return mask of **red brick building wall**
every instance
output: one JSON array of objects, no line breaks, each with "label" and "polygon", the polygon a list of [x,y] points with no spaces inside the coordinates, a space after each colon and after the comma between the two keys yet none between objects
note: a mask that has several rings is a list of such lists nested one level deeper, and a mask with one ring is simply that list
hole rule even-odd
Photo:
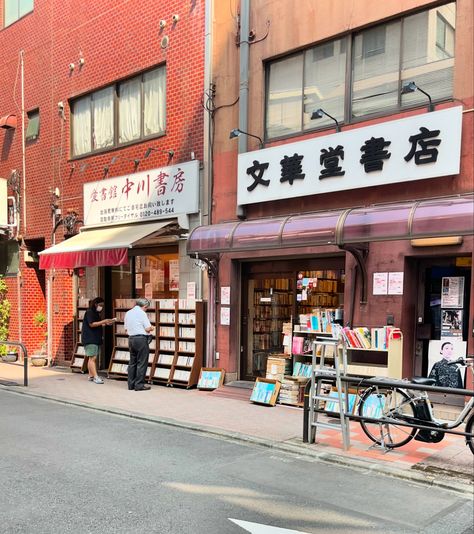
[{"label": "red brick building wall", "polygon": [[[19,58],[20,50],[24,50],[25,111],[40,108],[40,138],[26,145],[26,229],[21,208],[21,248],[31,245],[31,240],[43,240],[47,248],[52,242],[52,191],[59,187],[60,195],[59,205],[64,215],[69,208],[83,214],[82,188],[84,182],[100,180],[113,156],[121,156],[111,169],[110,177],[133,172],[133,159],[142,158],[147,146],[174,150],[174,163],[190,160],[193,151],[196,159],[203,160],[203,109],[201,104],[204,70],[204,1],[168,0],[99,0],[95,2],[66,2],[54,0],[35,0],[34,10],[13,24],[0,30],[0,77],[2,84],[0,95],[0,116],[12,113],[18,116],[18,127],[14,130],[0,130],[0,177],[8,178],[12,169],[22,170],[21,133],[21,100]],[[74,161],[70,161],[70,117],[69,100],[161,64],[166,64],[167,74],[166,117],[166,133],[161,137]],[[41,343],[41,335],[32,325],[32,318],[38,310],[46,311],[45,273],[21,262],[21,299],[18,294],[16,278],[9,278],[9,297],[12,302],[11,339],[20,337],[19,322],[22,327],[21,336],[31,352]],[[53,358],[60,361],[71,354],[72,342],[73,297],[71,273],[55,271],[53,287]],[[167,165],[166,153],[153,152],[149,158],[141,162],[139,171]],[[65,116],[64,121],[58,112],[58,102],[64,102]],[[162,48],[162,39],[166,35],[169,39],[168,47]],[[62,241],[62,232],[60,228],[56,233],[56,242]],[[166,27],[160,30],[160,19],[166,20]],[[174,14],[180,15],[176,24],[171,21]],[[79,67],[79,57],[84,57],[84,65]],[[73,71],[68,67],[71,63],[76,64]],[[84,162],[88,167],[81,172]]]}]

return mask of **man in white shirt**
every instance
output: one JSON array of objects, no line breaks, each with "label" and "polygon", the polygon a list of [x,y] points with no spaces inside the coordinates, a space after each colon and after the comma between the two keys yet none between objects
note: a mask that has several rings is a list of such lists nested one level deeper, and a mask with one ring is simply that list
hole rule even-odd
[{"label": "man in white shirt", "polygon": [[145,298],[138,298],[135,307],[128,311],[125,315],[124,321],[125,327],[129,337],[129,342],[130,360],[128,368],[128,389],[138,391],[151,390],[150,386],[145,385],[145,378],[148,365],[149,353],[148,335],[154,328],[151,324],[146,313],[147,308],[150,306],[150,301]]}]

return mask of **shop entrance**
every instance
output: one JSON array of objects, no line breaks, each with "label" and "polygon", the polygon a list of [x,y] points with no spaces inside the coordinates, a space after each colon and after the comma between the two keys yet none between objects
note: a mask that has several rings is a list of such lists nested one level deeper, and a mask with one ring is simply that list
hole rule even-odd
[{"label": "shop entrance", "polygon": [[[462,379],[462,387],[465,387],[465,369],[458,370],[455,366],[446,366],[445,362],[451,358],[455,359],[466,354],[469,331],[469,311],[471,276],[471,262],[469,257],[451,257],[419,260],[419,286],[415,355],[415,375],[431,377],[437,379],[437,385],[449,387],[459,387]],[[447,404],[463,404],[463,399],[456,395],[430,395],[435,402]],[[437,370],[446,368],[446,372]]]},{"label": "shop entrance", "polygon": [[342,310],[344,297],[344,256],[313,259],[309,258],[242,263],[242,307],[240,376],[242,380],[252,380],[266,375],[267,357],[272,354],[290,353],[289,366],[293,363],[291,356],[292,349],[289,345],[289,339],[295,324],[299,324],[302,317],[315,309],[337,309]]}]

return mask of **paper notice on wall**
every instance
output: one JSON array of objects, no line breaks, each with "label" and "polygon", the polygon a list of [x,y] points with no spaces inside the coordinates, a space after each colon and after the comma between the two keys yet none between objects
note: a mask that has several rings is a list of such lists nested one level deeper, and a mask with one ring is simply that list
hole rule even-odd
[{"label": "paper notice on wall", "polygon": [[222,286],[221,289],[221,304],[224,305],[230,305],[230,286]]},{"label": "paper notice on wall", "polygon": [[194,282],[188,282],[187,285],[187,299],[190,300],[195,300],[196,298],[196,283]]},{"label": "paper notice on wall", "polygon": [[158,258],[153,258],[153,260],[150,264],[150,281],[152,284],[154,292],[155,291],[161,292],[164,291],[165,276],[164,267],[164,261]]},{"label": "paper notice on wall", "polygon": [[403,278],[404,272],[389,272],[388,275],[388,295],[403,295]]},{"label": "paper notice on wall", "polygon": [[179,291],[179,260],[170,260],[169,263],[169,290],[172,291]]},{"label": "paper notice on wall", "polygon": [[381,272],[379,273],[373,273],[373,295],[386,295],[388,290],[388,272]]},{"label": "paper notice on wall", "polygon": [[230,325],[230,308],[228,307],[222,307],[221,305],[220,314],[220,321],[221,325]]},{"label": "paper notice on wall", "polygon": [[135,276],[135,285],[136,289],[142,289],[143,285],[143,276],[141,273],[137,273]]},{"label": "paper notice on wall", "polygon": [[145,291],[145,298],[150,299],[154,298],[153,297],[153,287],[151,283],[146,283],[144,287]]},{"label": "paper notice on wall", "polygon": [[441,307],[442,308],[463,308],[464,294],[464,277],[442,277]]}]

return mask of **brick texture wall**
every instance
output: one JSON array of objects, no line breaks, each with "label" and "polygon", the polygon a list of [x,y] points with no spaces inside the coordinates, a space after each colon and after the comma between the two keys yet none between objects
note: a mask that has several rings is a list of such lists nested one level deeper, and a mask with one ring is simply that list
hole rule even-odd
[{"label": "brick texture wall", "polygon": [[[94,2],[35,0],[34,11],[10,26],[0,30],[0,77],[2,84],[0,95],[0,117],[13,112],[18,118],[17,130],[0,130],[0,177],[9,178],[12,169],[22,170],[21,131],[20,50],[24,51],[25,111],[40,108],[40,138],[26,145],[26,229],[22,217],[20,241],[23,248],[33,239],[44,239],[46,248],[52,241],[52,191],[58,187],[61,195],[59,203],[64,215],[69,208],[83,214],[82,187],[85,182],[100,180],[113,155],[121,157],[110,169],[109,176],[119,176],[133,172],[133,159],[142,158],[148,146],[175,150],[174,163],[190,160],[192,151],[197,159],[203,159],[203,109],[201,104],[204,68],[204,0],[98,0]],[[70,160],[70,99],[162,64],[167,64],[167,128],[164,136],[76,161]],[[9,297],[13,303],[10,339],[19,337],[20,313],[23,339],[31,353],[41,343],[41,334],[32,324],[32,318],[38,310],[46,311],[46,292],[45,273],[21,261],[21,299],[16,278],[9,279]],[[72,347],[73,293],[71,273],[56,271],[53,278],[53,358],[59,362],[70,356]],[[153,152],[148,159],[141,162],[139,171],[167,165],[165,153]],[[59,101],[65,103],[65,120],[58,113]],[[162,49],[161,42],[166,35],[169,39],[168,47]],[[56,233],[56,242],[64,239],[60,228]],[[160,31],[159,22],[166,19],[166,27]],[[177,23],[172,22],[172,14],[180,15]],[[84,65],[79,69],[79,57],[84,57]],[[69,63],[75,63],[75,69],[70,72]],[[84,162],[88,166],[80,172]]]}]

